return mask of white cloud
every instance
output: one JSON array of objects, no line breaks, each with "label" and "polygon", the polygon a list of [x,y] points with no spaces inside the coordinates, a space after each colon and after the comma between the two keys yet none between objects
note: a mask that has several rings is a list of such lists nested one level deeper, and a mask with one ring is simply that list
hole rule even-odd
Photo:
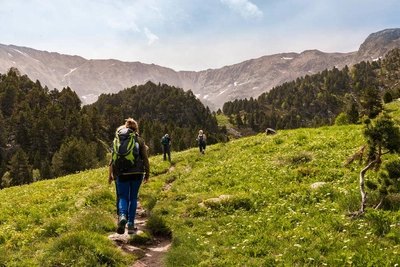
[{"label": "white cloud", "polygon": [[262,17],[263,16],[263,12],[254,4],[247,0],[219,0],[224,4],[226,4],[229,8],[238,13],[244,18],[246,19],[250,19],[254,18],[258,19]]},{"label": "white cloud", "polygon": [[110,19],[108,20],[108,24],[112,29],[121,30],[132,30],[136,32],[140,32],[140,31],[137,25],[132,21],[130,22],[122,20],[116,19]]},{"label": "white cloud", "polygon": [[[0,26],[1,38],[0,43],[24,46],[35,49],[81,56],[88,59],[107,59],[112,58],[124,61],[140,61],[144,63],[151,63],[179,70],[194,70],[198,71],[210,68],[218,68],[261,56],[287,52],[300,52],[311,49],[317,49],[324,52],[352,52],[357,50],[368,34],[388,28],[395,28],[400,26],[400,17],[398,13],[400,6],[400,0],[368,0],[307,1],[293,0],[152,0],[93,0],[89,1],[75,0],[1,0],[0,9],[0,22]],[[70,20],[64,18],[75,18]]]},{"label": "white cloud", "polygon": [[159,8],[155,6],[149,5],[148,7],[155,12],[156,15],[157,13],[157,17],[161,19],[164,19],[164,16],[161,11],[160,8]]},{"label": "white cloud", "polygon": [[148,39],[148,44],[151,44],[158,40],[159,38],[154,34],[147,28],[144,28],[144,30],[145,34]]},{"label": "white cloud", "polygon": [[98,16],[100,17],[100,21],[103,17],[107,22],[108,26],[115,30],[120,31],[129,31],[140,32],[140,26],[135,22],[138,20],[137,16],[137,12],[133,5],[126,5],[122,6],[122,4],[116,1],[116,5],[103,5],[99,7]]}]

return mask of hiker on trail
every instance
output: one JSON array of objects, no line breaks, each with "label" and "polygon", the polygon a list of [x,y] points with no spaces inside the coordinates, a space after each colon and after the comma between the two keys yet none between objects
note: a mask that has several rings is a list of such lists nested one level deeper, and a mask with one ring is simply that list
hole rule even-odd
[{"label": "hiker on trail", "polygon": [[[110,185],[111,181],[115,180],[116,174],[113,173],[112,158],[112,156],[109,163],[109,178],[108,182]],[[116,187],[116,212],[119,217],[119,197],[118,192],[117,183],[115,183]],[[149,151],[149,147],[146,145],[145,145],[147,153]],[[136,132],[137,136],[139,136],[139,134],[140,133]],[[113,146],[111,146],[111,150],[113,150]]]},{"label": "hiker on trail", "polygon": [[161,143],[163,147],[163,157],[164,161],[166,161],[166,157],[168,154],[168,160],[171,161],[170,147],[171,145],[171,139],[168,134],[165,134],[161,139]]},{"label": "hiker on trail", "polygon": [[[115,177],[117,194],[119,215],[117,233],[120,234],[124,234],[126,224],[128,224],[128,234],[133,234],[135,230],[134,223],[136,213],[138,196],[139,189],[142,183],[147,183],[149,178],[149,163],[147,151],[147,147],[143,139],[137,134],[138,130],[138,125],[136,121],[131,118],[126,119],[125,125],[120,126],[117,130],[113,148],[112,156],[109,169],[109,175],[108,182],[110,183]],[[131,140],[133,148],[128,150],[127,153],[121,153],[121,149],[124,145],[124,140],[128,141]],[[132,160],[134,164],[129,161],[129,155],[133,154],[134,156]],[[119,146],[115,147],[117,143]]]},{"label": "hiker on trail", "polygon": [[207,139],[205,134],[203,134],[203,130],[199,130],[199,135],[198,135],[196,140],[197,140],[199,147],[200,153],[203,154],[205,153],[206,145],[206,141]]}]

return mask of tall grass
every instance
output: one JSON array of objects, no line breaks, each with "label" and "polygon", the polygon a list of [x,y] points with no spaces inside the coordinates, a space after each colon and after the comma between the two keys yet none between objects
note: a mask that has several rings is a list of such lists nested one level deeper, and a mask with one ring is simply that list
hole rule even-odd
[{"label": "tall grass", "polygon": [[52,180],[43,181],[18,187],[7,188],[0,191],[1,202],[0,207],[1,216],[0,223],[0,252],[0,266],[126,266],[128,262],[126,258],[106,236],[115,231],[115,191],[113,185],[108,185],[106,181],[107,173],[106,168],[96,170],[92,170]]},{"label": "tall grass", "polygon": [[[361,208],[358,177],[361,166],[354,164],[344,168],[345,160],[364,144],[360,125],[353,125],[279,131],[276,135],[260,135],[209,146],[204,156],[194,149],[172,154],[174,169],[168,170],[170,163],[163,161],[161,156],[151,157],[152,174],[149,182],[140,189],[140,201],[150,212],[148,228],[151,234],[172,234],[173,240],[172,246],[165,258],[165,266],[397,266],[400,262],[399,248],[400,234],[400,214],[398,209],[386,210],[375,210],[369,207],[365,217],[354,219],[346,215]],[[136,258],[132,255],[122,253],[106,236],[115,232],[115,185],[107,185],[107,167],[18,187],[7,188],[0,191],[0,266],[129,266]],[[373,172],[367,174],[367,179],[377,179],[378,175]],[[370,204],[377,197],[372,191],[369,195]],[[323,186],[316,188],[310,186],[317,182],[324,182]],[[392,113],[398,110],[394,104]]]},{"label": "tall grass", "polygon": [[[327,127],[315,129],[301,129],[282,131],[273,136],[260,135],[211,146],[205,156],[199,155],[194,150],[177,154],[174,158],[191,158],[178,163],[174,171],[179,173],[179,179],[175,180],[170,190],[161,192],[158,202],[152,212],[162,214],[173,233],[173,246],[166,258],[168,266],[367,266],[393,266],[400,263],[398,240],[397,236],[400,232],[399,211],[382,211],[368,210],[369,216],[354,220],[347,216],[350,212],[358,210],[360,205],[358,177],[361,166],[355,165],[344,168],[345,160],[364,144],[359,124],[351,126]],[[326,182],[325,186],[313,190],[311,185],[317,182]],[[368,179],[376,179],[376,173],[370,173]]]}]

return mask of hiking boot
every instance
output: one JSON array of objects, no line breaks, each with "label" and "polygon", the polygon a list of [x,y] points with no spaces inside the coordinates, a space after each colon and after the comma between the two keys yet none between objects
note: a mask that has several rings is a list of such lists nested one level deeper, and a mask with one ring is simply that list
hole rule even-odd
[{"label": "hiking boot", "polygon": [[118,234],[124,234],[125,230],[125,226],[127,221],[126,215],[122,214],[119,218],[118,226],[117,231]]},{"label": "hiking boot", "polygon": [[133,234],[137,229],[134,225],[133,223],[129,222],[128,225],[128,234]]}]

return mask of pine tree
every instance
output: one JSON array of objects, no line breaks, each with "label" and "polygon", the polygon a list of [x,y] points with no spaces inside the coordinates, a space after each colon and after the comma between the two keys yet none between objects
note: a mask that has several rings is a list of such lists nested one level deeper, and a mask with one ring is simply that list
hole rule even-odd
[{"label": "pine tree", "polygon": [[8,166],[9,170],[10,178],[10,185],[13,186],[19,185],[28,184],[33,182],[32,167],[29,165],[28,158],[27,154],[21,149],[19,149],[16,154],[14,154],[10,161]]},{"label": "pine tree", "polygon": [[243,124],[243,122],[241,118],[240,113],[237,113],[235,117],[235,121],[236,125],[240,128]]},{"label": "pine tree", "polygon": [[61,146],[60,150],[55,153],[52,160],[53,172],[56,177],[74,173],[79,171],[83,171],[89,169],[96,168],[98,161],[96,157],[96,145],[93,143],[86,143],[83,138],[70,137],[72,138],[67,138]]},{"label": "pine tree", "polygon": [[[365,125],[363,130],[363,134],[367,141],[367,145],[349,159],[347,163],[348,164],[366,155],[366,165],[360,172],[361,209],[353,215],[364,215],[367,202],[367,194],[365,190],[365,185],[372,189],[377,189],[376,185],[370,181],[365,181],[365,176],[368,170],[372,170],[373,169],[378,170],[382,164],[382,157],[387,154],[392,153],[400,154],[400,129],[394,123],[391,117],[385,112],[383,112],[373,121],[368,118],[364,120]],[[385,198],[385,192],[382,190],[382,197]],[[378,208],[384,199],[381,199],[381,201],[377,206]]]},{"label": "pine tree", "polygon": [[353,124],[357,123],[359,119],[359,114],[358,110],[357,105],[353,100],[351,104],[350,105],[350,106],[346,112],[346,116],[348,121],[348,123]]},{"label": "pine tree", "polygon": [[383,110],[383,106],[382,106],[380,94],[378,89],[373,86],[367,86],[364,90],[361,97],[361,104],[365,110],[365,115],[366,115],[370,118],[374,118]]},{"label": "pine tree", "polygon": [[45,160],[41,162],[41,166],[39,171],[40,173],[40,179],[43,180],[49,179],[52,178],[51,170],[51,166],[49,161],[50,160],[46,159]]}]

